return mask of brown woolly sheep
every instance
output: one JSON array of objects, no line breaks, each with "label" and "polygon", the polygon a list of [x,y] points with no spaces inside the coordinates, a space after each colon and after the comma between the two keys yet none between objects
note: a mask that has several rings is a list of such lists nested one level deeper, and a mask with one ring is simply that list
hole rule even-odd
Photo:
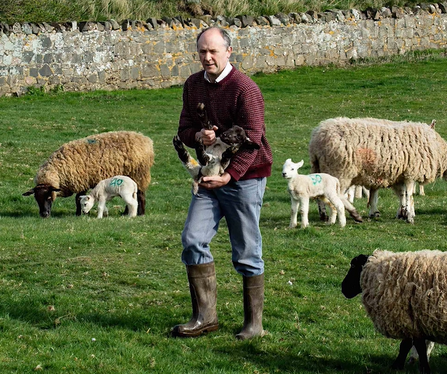
[{"label": "brown woolly sheep", "polygon": [[[372,256],[360,255],[352,259],[350,268],[342,283],[342,292],[346,298],[352,298],[362,292],[362,301],[366,311],[378,331],[386,337],[401,340],[399,355],[393,364],[394,369],[403,369],[406,357],[413,344],[419,356],[421,373],[430,373],[427,350],[427,341],[447,344],[447,253],[436,250],[424,250],[413,252],[405,252],[395,253],[387,251],[375,250]],[[431,342],[428,347],[433,348]]]},{"label": "brown woolly sheep", "polygon": [[[370,217],[379,215],[377,207],[377,192],[379,188],[391,187],[400,199],[400,204],[397,214],[397,218],[403,218],[413,224],[415,215],[413,195],[416,181],[422,184],[430,183],[438,177],[446,177],[447,163],[447,143],[432,127],[424,123],[401,122],[370,118],[345,118],[341,117],[325,120],[313,131],[309,145],[309,151],[312,173],[328,173],[338,178],[340,182],[340,187],[343,193],[352,185],[362,185],[370,190]],[[325,215],[324,206],[319,205],[322,219]],[[357,221],[358,214],[355,210],[350,212]]]},{"label": "brown woolly sheep", "polygon": [[49,158],[39,169],[34,179],[36,186],[23,194],[25,196],[34,195],[39,206],[40,216],[44,218],[50,216],[52,204],[56,196],[67,197],[76,192],[76,215],[81,215],[81,208],[79,197],[95,186],[102,180],[118,175],[124,175],[130,177],[138,184],[138,215],[143,215],[145,211],[145,192],[151,181],[150,170],[154,161],[153,143],[150,138],[139,133],[127,131],[117,131],[97,134],[66,143],[53,153]]}]

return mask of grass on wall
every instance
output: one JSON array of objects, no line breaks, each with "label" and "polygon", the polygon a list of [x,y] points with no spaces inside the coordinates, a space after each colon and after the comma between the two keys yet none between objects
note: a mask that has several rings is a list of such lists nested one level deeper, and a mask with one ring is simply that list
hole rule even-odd
[{"label": "grass on wall", "polygon": [[353,8],[364,10],[369,7],[378,8],[395,5],[402,6],[413,6],[419,2],[415,0],[331,0],[327,1],[317,0],[268,0],[264,1],[252,0],[184,0],[180,1],[130,0],[1,0],[0,5],[0,22],[12,23],[17,22],[44,22],[87,21],[103,21],[109,19],[114,19],[120,22],[126,19],[145,20],[151,17],[160,18],[164,16],[171,17],[182,15],[184,17],[200,16],[205,14],[231,16],[244,15],[271,15],[279,13],[304,12],[309,10],[322,11],[330,9],[349,9]]},{"label": "grass on wall", "polygon": [[[347,301],[341,294],[340,284],[354,256],[380,249],[396,251],[413,251],[426,248],[445,250],[447,184],[440,180],[425,187],[426,196],[415,196],[416,217],[414,226],[395,218],[398,202],[391,190],[381,190],[379,199],[380,219],[367,219],[366,200],[360,199],[354,203],[366,222],[357,224],[349,217],[346,227],[328,226],[319,221],[316,203],[311,204],[308,229],[288,230],[290,203],[281,169],[286,158],[306,161],[301,173],[310,172],[307,148],[311,131],[323,119],[338,116],[370,116],[394,120],[437,121],[437,131],[447,139],[447,124],[445,116],[447,84],[447,60],[438,55],[416,62],[396,61],[378,65],[366,65],[347,68],[302,68],[270,75],[262,74],[253,77],[265,97],[267,134],[274,156],[273,174],[268,181],[261,221],[266,269],[266,294],[264,318],[265,337],[242,342],[233,338],[243,323],[242,283],[232,266],[225,221],[211,244],[217,270],[219,331],[197,339],[172,339],[169,334],[172,325],[190,319],[191,307],[185,270],[180,260],[181,248],[180,237],[189,204],[191,183],[172,146],[181,107],[181,87],[162,90],[43,94],[0,99],[0,238],[0,366],[5,373],[173,373],[325,373],[368,374],[393,373],[389,368],[398,351],[398,341],[387,339],[377,333],[362,307],[359,297]],[[50,219],[40,219],[35,199],[21,195],[34,185],[32,180],[40,164],[63,143],[95,133],[114,130],[135,130],[153,138],[156,155],[152,183],[147,192],[147,215],[133,219],[120,217],[125,205],[117,198],[108,204],[110,217],[96,220],[96,209],[89,216],[75,217],[74,197],[56,199]],[[437,345],[430,360],[433,372],[443,372],[447,362],[447,348]],[[406,367],[405,373],[418,373],[417,365]]]}]

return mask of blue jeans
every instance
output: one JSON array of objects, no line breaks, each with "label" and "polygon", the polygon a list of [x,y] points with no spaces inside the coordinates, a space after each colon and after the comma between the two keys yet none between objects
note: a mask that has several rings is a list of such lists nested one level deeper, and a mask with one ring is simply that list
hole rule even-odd
[{"label": "blue jeans", "polygon": [[266,183],[266,178],[258,178],[235,182],[233,181],[221,188],[209,190],[200,187],[197,195],[192,195],[192,199],[182,235],[182,243],[183,247],[182,260],[185,265],[195,265],[213,262],[213,257],[211,253],[209,244],[217,232],[220,220],[225,217],[227,223],[232,249],[232,261],[237,272],[247,277],[259,275],[264,272],[264,263],[262,259],[262,238],[259,226],[260,214]]}]

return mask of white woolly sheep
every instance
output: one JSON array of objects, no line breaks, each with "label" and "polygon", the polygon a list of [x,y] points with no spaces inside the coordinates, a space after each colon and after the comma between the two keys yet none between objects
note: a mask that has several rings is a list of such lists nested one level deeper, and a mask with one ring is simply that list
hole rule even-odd
[{"label": "white woolly sheep", "polygon": [[[229,129],[220,134],[212,145],[205,147],[201,142],[197,142],[196,149],[197,161],[191,157],[177,134],[173,139],[173,144],[178,154],[179,158],[193,179],[193,193],[197,195],[199,182],[203,176],[211,176],[222,175],[229,164],[233,155],[240,149],[245,149],[250,150],[259,149],[259,145],[251,141],[242,127],[235,125]],[[214,127],[209,120],[203,103],[199,103],[197,109],[202,122],[202,128],[211,129]]]},{"label": "white woolly sheep", "polygon": [[[309,145],[309,150],[312,172],[323,172],[328,173],[338,178],[343,192],[351,185],[362,185],[370,190],[370,206],[369,215],[372,217],[380,215],[377,208],[377,191],[381,188],[391,187],[399,197],[400,205],[397,214],[397,218],[404,218],[412,224],[415,216],[413,195],[416,181],[422,184],[430,183],[440,176],[445,177],[447,166],[447,144],[433,128],[423,123],[390,121],[381,119],[365,118],[335,118],[323,121],[313,131]],[[320,212],[323,219],[324,206],[320,205]],[[359,215],[355,210],[350,212],[355,218]]]},{"label": "white woolly sheep", "polygon": [[344,204],[340,195],[340,185],[338,179],[330,175],[323,173],[304,175],[298,174],[298,170],[303,164],[303,159],[298,163],[294,163],[291,159],[287,159],[283,165],[282,176],[288,180],[288,191],[291,197],[291,216],[289,228],[293,228],[297,226],[297,219],[298,209],[300,209],[301,217],[301,227],[304,228],[309,225],[308,219],[309,201],[310,198],[317,198],[330,205],[331,215],[329,221],[330,224],[334,224],[338,213],[340,226],[344,227],[346,223]]},{"label": "white woolly sheep", "polygon": [[367,313],[372,320],[376,329],[386,337],[402,340],[399,353],[393,364],[393,368],[403,369],[407,355],[413,345],[416,349],[419,356],[420,373],[430,373],[427,352],[427,340],[447,345],[447,253],[436,250],[424,250],[420,251],[395,253],[387,251],[375,250],[372,256],[360,255],[351,260],[351,266],[342,283],[342,293],[348,298],[352,298],[362,292],[362,301]]},{"label": "white woolly sheep", "polygon": [[103,214],[108,215],[108,210],[105,203],[115,197],[119,196],[126,202],[129,217],[136,217],[138,205],[137,196],[138,186],[130,177],[120,175],[100,181],[88,195],[80,195],[80,201],[83,213],[86,214],[90,211],[96,202],[98,202],[98,213],[97,218],[103,218]]},{"label": "white woolly sheep", "polygon": [[154,161],[153,143],[150,138],[139,133],[126,131],[118,131],[98,134],[66,143],[53,153],[45,163],[39,169],[34,179],[36,186],[22,195],[27,196],[33,194],[39,206],[40,214],[44,218],[50,216],[52,204],[56,196],[67,197],[76,192],[76,214],[81,216],[81,209],[79,197],[98,184],[101,180],[118,175],[130,176],[138,185],[138,215],[145,214],[145,192],[151,181],[150,169]]}]

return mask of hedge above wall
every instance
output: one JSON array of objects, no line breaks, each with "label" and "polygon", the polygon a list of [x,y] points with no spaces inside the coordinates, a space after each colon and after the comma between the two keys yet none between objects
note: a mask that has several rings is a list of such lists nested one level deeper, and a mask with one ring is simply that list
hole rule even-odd
[{"label": "hedge above wall", "polygon": [[0,22],[0,95],[20,95],[27,92],[29,87],[75,91],[128,89],[133,88],[159,88],[182,84],[190,74],[201,69],[196,52],[195,39],[200,29],[215,25],[225,28],[229,31],[234,49],[231,62],[239,69],[250,75],[259,72],[270,72],[305,65],[345,64],[353,60],[401,54],[415,50],[447,48],[447,3],[425,4],[412,8],[389,8],[356,10],[296,13],[257,17],[243,16],[233,18],[208,16],[188,19],[177,18],[149,19],[144,22],[128,20],[120,24],[113,20],[104,22],[28,23],[9,25]]}]

